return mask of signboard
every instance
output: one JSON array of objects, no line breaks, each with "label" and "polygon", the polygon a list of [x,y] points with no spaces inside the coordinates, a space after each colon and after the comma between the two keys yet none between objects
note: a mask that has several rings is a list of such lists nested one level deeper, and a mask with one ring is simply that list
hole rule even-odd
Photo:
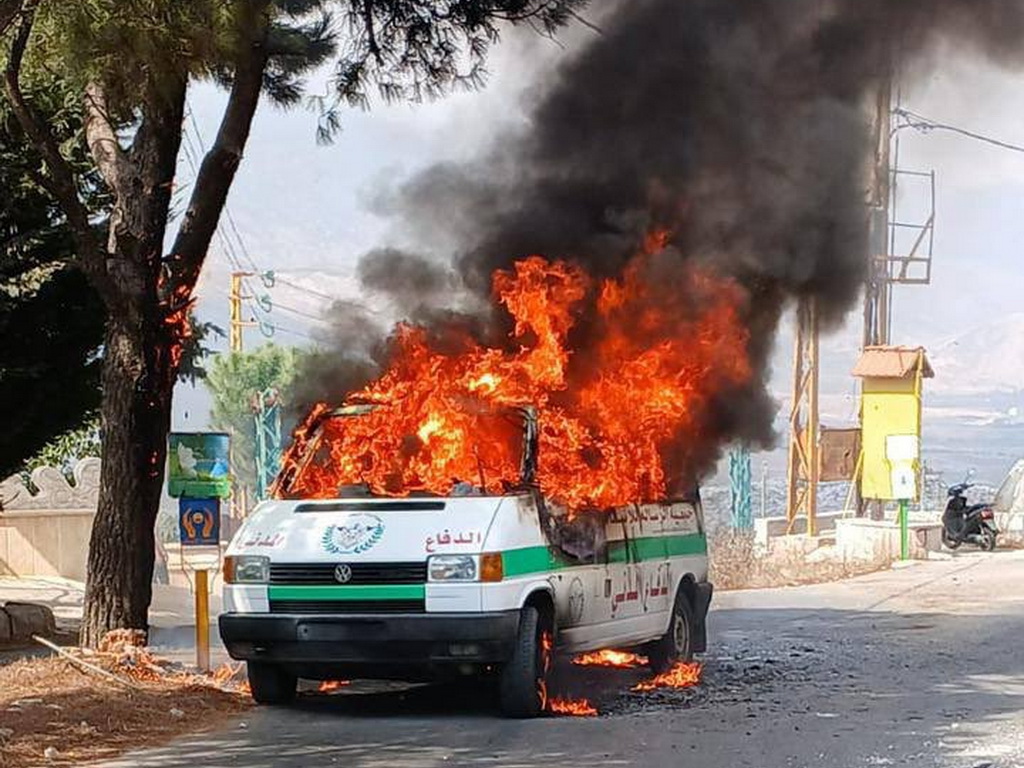
[{"label": "signboard", "polygon": [[888,435],[886,438],[886,459],[892,463],[903,463],[916,462],[919,457],[919,440],[917,435],[909,434],[901,435]]},{"label": "signboard", "polygon": [[917,486],[917,476],[912,465],[901,464],[893,467],[891,474],[892,493],[895,498],[901,500],[916,500],[918,495]]},{"label": "signboard", "polygon": [[231,480],[229,472],[229,436],[225,433],[171,433],[169,437],[168,464],[168,494],[173,497],[208,498],[227,498],[231,491]]},{"label": "signboard", "polygon": [[853,481],[856,472],[861,440],[861,432],[859,428],[839,429],[822,427],[820,434],[820,459],[819,480],[823,482],[840,481]]},{"label": "signboard", "polygon": [[218,546],[220,539],[220,500],[216,498],[180,498],[179,503],[179,531],[182,547],[213,546]]}]

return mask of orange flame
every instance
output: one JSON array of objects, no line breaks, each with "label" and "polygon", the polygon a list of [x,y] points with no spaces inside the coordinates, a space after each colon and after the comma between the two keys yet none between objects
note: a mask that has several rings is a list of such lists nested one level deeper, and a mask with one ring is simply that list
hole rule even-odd
[{"label": "orange flame", "polygon": [[628,652],[605,649],[598,651],[577,655],[571,662],[576,665],[589,666],[601,666],[627,669],[648,665],[647,657]]},{"label": "orange flame", "polygon": [[[162,303],[164,315],[164,323],[168,330],[170,339],[168,348],[169,352],[169,361],[172,371],[177,371],[183,356],[185,342],[195,334],[189,318],[189,313],[195,302],[191,288],[185,284],[179,284]],[[164,288],[165,280],[161,277],[159,282],[158,289]]]},{"label": "orange flame", "polygon": [[322,693],[329,693],[334,692],[351,684],[349,681],[335,681],[322,681],[318,687],[317,692]]},{"label": "orange flame", "polygon": [[578,717],[593,717],[599,714],[598,710],[586,699],[580,699],[576,700],[561,698],[555,698],[549,701],[548,709],[552,714],[563,715]]},{"label": "orange flame", "polygon": [[701,679],[702,667],[698,662],[679,662],[670,670],[656,676],[650,680],[641,682],[631,689],[640,692],[652,691],[661,688],[685,688],[698,685]]},{"label": "orange flame", "polygon": [[276,493],[301,498],[336,498],[342,485],[365,486],[376,496],[404,496],[414,492],[447,495],[461,481],[495,496],[520,483],[522,442],[520,428],[497,416],[504,407],[532,406],[537,413],[539,460],[535,479],[548,498],[572,510],[605,509],[663,498],[683,480],[681,473],[708,416],[710,399],[745,383],[752,374],[747,352],[748,334],[739,315],[746,296],[738,284],[698,270],[662,275],[648,250],[665,246],[669,235],[657,232],[619,277],[595,281],[574,264],[532,256],[493,276],[494,299],[510,316],[512,332],[505,348],[486,346],[449,328],[443,347],[426,328],[401,323],[396,330],[390,364],[380,378],[345,400],[378,406],[356,418],[323,418],[332,408],[318,404],[298,431],[286,457]]}]

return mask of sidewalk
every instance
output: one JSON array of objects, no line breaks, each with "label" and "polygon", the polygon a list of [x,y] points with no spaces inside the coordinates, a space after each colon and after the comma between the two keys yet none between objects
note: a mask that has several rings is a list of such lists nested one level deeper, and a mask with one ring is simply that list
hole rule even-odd
[{"label": "sidewalk", "polygon": [[[188,660],[194,652],[195,631],[194,600],[190,588],[154,584],[149,619],[151,627],[150,644],[161,655]],[[0,604],[11,601],[43,604],[51,608],[56,618],[59,634],[63,636],[77,635],[82,617],[84,594],[84,583],[55,577],[0,578]],[[216,618],[223,608],[219,591],[210,595],[211,627],[211,654],[215,664],[227,659],[216,629]]]}]

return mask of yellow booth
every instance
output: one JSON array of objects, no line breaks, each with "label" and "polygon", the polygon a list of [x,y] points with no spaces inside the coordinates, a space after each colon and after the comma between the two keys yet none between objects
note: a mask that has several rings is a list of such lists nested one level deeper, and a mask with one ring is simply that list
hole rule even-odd
[{"label": "yellow booth", "polygon": [[862,428],[860,488],[862,499],[885,501],[918,501],[921,490],[917,481],[919,473],[922,402],[922,380],[935,376],[923,348],[877,346],[866,348],[852,373],[862,380],[861,424]]}]

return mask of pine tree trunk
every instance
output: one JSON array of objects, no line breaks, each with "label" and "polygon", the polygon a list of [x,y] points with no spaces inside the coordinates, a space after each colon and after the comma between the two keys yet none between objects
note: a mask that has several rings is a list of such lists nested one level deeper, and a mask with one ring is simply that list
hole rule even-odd
[{"label": "pine tree trunk", "polygon": [[170,425],[171,399],[175,375],[167,351],[167,328],[155,318],[139,320],[140,314],[133,313],[136,319],[110,317],[105,342],[102,415],[103,443],[100,495],[89,547],[85,604],[81,641],[86,647],[95,647],[106,632],[116,628],[147,629],[154,559],[154,526],[162,491],[167,435]]}]

